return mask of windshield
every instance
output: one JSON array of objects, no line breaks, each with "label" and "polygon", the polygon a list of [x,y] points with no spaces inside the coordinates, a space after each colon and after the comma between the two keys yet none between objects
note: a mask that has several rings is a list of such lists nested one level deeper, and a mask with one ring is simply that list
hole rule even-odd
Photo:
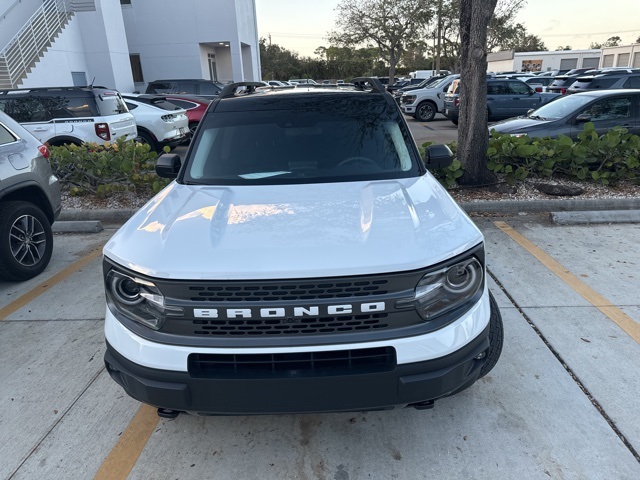
[{"label": "windshield", "polygon": [[201,123],[199,132],[189,158],[183,181],[189,183],[229,185],[336,182],[411,177],[421,173],[414,150],[410,148],[411,136],[399,120],[397,111],[384,103],[382,111],[372,112],[365,102],[345,102],[344,108],[333,97],[328,109],[316,104],[316,109],[277,110],[246,112],[216,112]]},{"label": "windshield", "polygon": [[559,119],[574,113],[581,109],[585,105],[589,103],[593,100],[593,97],[580,95],[571,95],[567,96],[559,97],[532,112],[529,116],[532,117],[540,117],[547,120]]},{"label": "windshield", "polygon": [[441,86],[448,81],[449,81],[449,78],[447,77],[442,77],[436,81],[427,85],[426,87],[429,88],[436,88]]}]

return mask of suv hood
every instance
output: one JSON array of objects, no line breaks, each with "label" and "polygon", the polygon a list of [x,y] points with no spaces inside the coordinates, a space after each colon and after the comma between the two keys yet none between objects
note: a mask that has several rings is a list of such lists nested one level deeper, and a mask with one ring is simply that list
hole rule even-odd
[{"label": "suv hood", "polygon": [[482,241],[482,234],[429,173],[419,178],[365,182],[289,185],[249,186],[194,186],[172,183],[149,202],[116,233],[103,249],[105,255],[122,266],[153,277],[171,279],[246,279],[299,278],[367,274],[411,270],[438,263],[467,250]]}]

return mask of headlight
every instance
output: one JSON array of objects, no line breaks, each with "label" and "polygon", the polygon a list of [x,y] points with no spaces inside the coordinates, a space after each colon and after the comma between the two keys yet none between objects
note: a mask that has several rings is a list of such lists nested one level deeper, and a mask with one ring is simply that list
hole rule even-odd
[{"label": "headlight", "polygon": [[416,99],[416,96],[414,95],[403,95],[401,99],[402,103],[414,103]]},{"label": "headlight", "polygon": [[469,258],[424,275],[416,287],[413,299],[399,300],[396,304],[396,308],[406,308],[413,307],[424,320],[431,320],[470,301],[483,286],[484,268],[476,257]]},{"label": "headlight", "polygon": [[165,305],[165,298],[156,286],[151,282],[113,270],[107,274],[105,286],[108,306],[114,313],[118,313],[136,322],[155,330],[159,330],[163,325],[167,315],[176,316],[182,316],[184,312],[181,307],[169,307]]}]

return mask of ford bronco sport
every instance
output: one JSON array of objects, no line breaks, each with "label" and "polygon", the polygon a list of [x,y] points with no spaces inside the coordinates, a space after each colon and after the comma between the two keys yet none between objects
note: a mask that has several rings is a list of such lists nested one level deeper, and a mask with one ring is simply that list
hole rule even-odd
[{"label": "ford bronco sport", "polygon": [[425,168],[450,165],[452,153],[444,146],[430,146],[423,162],[398,106],[377,79],[355,79],[355,89],[339,90],[316,86],[292,89],[266,89],[254,81],[231,84],[210,104],[182,165],[178,155],[165,154],[158,159],[157,173],[175,180],[142,208],[108,242],[104,250],[104,279],[107,297],[105,332],[107,344],[105,359],[108,372],[132,397],[157,407],[160,416],[174,416],[183,411],[210,414],[266,414],[292,412],[356,411],[402,407],[431,408],[435,400],[465,389],[493,368],[501,353],[503,333],[500,313],[487,287],[483,235]]}]

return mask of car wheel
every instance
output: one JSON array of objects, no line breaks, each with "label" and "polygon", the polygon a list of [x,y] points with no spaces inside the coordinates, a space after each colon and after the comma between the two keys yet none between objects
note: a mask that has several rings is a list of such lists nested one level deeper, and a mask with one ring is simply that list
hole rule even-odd
[{"label": "car wheel", "polygon": [[504,335],[502,318],[496,301],[491,293],[489,291],[490,307],[489,342],[490,344],[486,354],[487,358],[485,363],[481,369],[479,378],[481,378],[489,373],[495,366],[501,354],[503,345],[503,337]]},{"label": "car wheel", "polygon": [[0,204],[0,278],[10,281],[23,281],[34,277],[42,272],[48,264],[52,255],[53,243],[53,237],[50,222],[40,208],[28,202],[20,201],[12,201]]},{"label": "car wheel", "polygon": [[192,136],[194,135],[199,123],[197,122],[190,122],[188,127],[191,135]]},{"label": "car wheel", "polygon": [[429,101],[421,102],[416,109],[416,119],[422,122],[427,122],[433,120],[437,112],[437,108],[435,104]]},{"label": "car wheel", "polygon": [[144,131],[138,131],[138,135],[135,140],[139,143],[146,144],[150,146],[150,151],[155,152],[157,153],[158,151],[157,145],[155,141],[150,134]]}]

